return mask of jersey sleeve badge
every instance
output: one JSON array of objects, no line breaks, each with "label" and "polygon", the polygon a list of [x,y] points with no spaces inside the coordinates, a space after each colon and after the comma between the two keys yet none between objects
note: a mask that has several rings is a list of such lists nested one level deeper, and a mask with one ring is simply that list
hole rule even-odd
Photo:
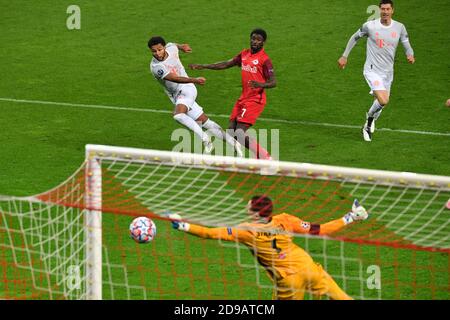
[{"label": "jersey sleeve badge", "polygon": [[309,230],[311,226],[310,223],[306,222],[302,222],[301,225],[302,228],[306,230]]}]

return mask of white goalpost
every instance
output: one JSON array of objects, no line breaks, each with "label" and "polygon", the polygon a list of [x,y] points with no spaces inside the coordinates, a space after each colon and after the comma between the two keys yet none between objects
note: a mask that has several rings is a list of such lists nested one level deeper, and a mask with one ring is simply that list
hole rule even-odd
[{"label": "white goalpost", "polygon": [[85,212],[86,230],[86,298],[90,300],[102,300],[102,181],[101,164],[100,159],[91,155],[89,149],[86,150],[86,208]]},{"label": "white goalpost", "polygon": [[[450,177],[278,161],[273,161],[96,145],[86,145],[86,163],[61,185],[49,191],[30,197],[0,197],[0,273],[5,274],[0,284],[0,298],[15,299],[270,299],[272,286],[257,263],[244,247],[234,243],[204,240],[175,232],[166,217],[167,212],[178,213],[190,222],[212,227],[233,226],[246,221],[245,206],[251,196],[264,193],[273,199],[275,213],[288,212],[313,223],[323,223],[346,214],[354,198],[358,198],[371,214],[368,220],[329,237],[315,237],[295,236],[295,242],[311,254],[350,295],[358,299],[449,299],[450,269],[450,212],[445,206],[450,197]],[[140,245],[130,240],[128,233],[129,222],[136,216],[149,216],[157,226],[157,236],[150,244]]]}]

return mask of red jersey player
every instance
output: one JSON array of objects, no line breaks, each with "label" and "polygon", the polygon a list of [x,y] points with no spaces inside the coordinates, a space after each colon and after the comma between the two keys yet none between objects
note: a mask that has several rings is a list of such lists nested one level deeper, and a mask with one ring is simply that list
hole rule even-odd
[{"label": "red jersey player", "polygon": [[235,105],[231,114],[229,128],[234,131],[234,137],[252,151],[253,151],[258,159],[270,159],[270,154],[246,134],[249,127],[255,124],[256,120],[264,109],[266,102],[265,88],[272,88],[276,86],[276,81],[272,63],[270,59],[263,49],[267,36],[266,32],[261,29],[254,29],[250,35],[250,49],[246,49],[230,60],[211,64],[190,64],[191,69],[197,70],[204,69],[221,70],[236,66],[241,66],[242,84],[242,93]]}]

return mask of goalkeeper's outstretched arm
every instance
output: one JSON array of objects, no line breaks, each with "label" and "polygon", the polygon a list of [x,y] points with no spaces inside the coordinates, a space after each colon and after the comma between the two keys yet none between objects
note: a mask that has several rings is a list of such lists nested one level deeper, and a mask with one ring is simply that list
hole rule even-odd
[{"label": "goalkeeper's outstretched arm", "polygon": [[212,239],[228,241],[234,241],[235,239],[232,235],[231,231],[229,232],[228,232],[227,228],[210,228],[197,225],[193,224],[190,224],[190,228],[186,231],[189,233],[196,236],[207,239]]},{"label": "goalkeeper's outstretched arm", "polygon": [[176,214],[171,214],[167,216],[172,220],[172,224],[173,228],[182,231],[186,232],[204,239],[212,239],[228,241],[236,241],[241,242],[245,240],[248,236],[245,230],[237,230],[233,228],[220,227],[218,228],[210,228],[181,221],[181,217]]},{"label": "goalkeeper's outstretched arm", "polygon": [[368,214],[364,207],[359,204],[358,200],[355,200],[352,206],[352,210],[343,217],[323,224],[310,224],[306,222],[296,223],[293,231],[297,233],[308,233],[312,235],[326,235],[334,233],[342,229],[346,226],[356,221],[364,220],[368,218]]}]

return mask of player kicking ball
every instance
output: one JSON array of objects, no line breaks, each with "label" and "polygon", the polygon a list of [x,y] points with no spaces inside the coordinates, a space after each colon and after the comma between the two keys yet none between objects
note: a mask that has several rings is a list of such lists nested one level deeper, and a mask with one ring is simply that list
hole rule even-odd
[{"label": "player kicking ball", "polygon": [[209,228],[184,222],[178,214],[169,214],[168,218],[172,220],[173,228],[203,238],[239,242],[248,247],[257,260],[266,270],[274,285],[273,299],[286,300],[303,300],[305,292],[310,292],[317,298],[325,296],[335,300],[348,300],[353,299],[343,291],[321,265],[315,262],[309,254],[293,242],[293,233],[325,236],[338,231],[354,222],[368,219],[368,212],[355,200],[350,211],[341,218],[322,224],[312,224],[302,220],[295,216],[285,213],[273,215],[273,204],[270,198],[266,196],[254,196],[248,203],[247,210],[253,221],[249,223],[243,223],[235,227]]},{"label": "player kicking ball", "polygon": [[248,149],[252,151],[258,159],[271,159],[270,154],[245,132],[255,124],[257,119],[264,109],[266,102],[266,97],[265,88],[274,88],[276,85],[276,81],[272,63],[270,59],[264,50],[264,45],[267,39],[267,33],[262,29],[254,29],[250,35],[250,48],[242,51],[232,59],[225,61],[212,64],[191,64],[190,67],[195,70],[207,69],[218,70],[227,69],[236,66],[241,67],[242,87],[242,93],[235,105],[231,115],[228,129],[234,132],[235,138]]},{"label": "player kicking ball", "polygon": [[197,91],[195,84],[204,85],[206,80],[202,77],[192,78],[188,76],[179,58],[179,50],[189,54],[192,50],[188,44],[184,44],[166,43],[164,39],[159,37],[153,37],[148,41],[148,46],[153,56],[150,66],[151,71],[155,78],[160,82],[169,98],[175,107],[173,118],[178,122],[191,130],[200,137],[204,145],[206,153],[211,153],[213,149],[213,145],[208,134],[203,131],[202,127],[215,136],[225,141],[233,147],[239,157],[243,156],[241,146],[232,136],[228,134],[216,123],[207,117],[203,111],[203,108],[196,103]]},{"label": "player kicking ball", "polygon": [[375,99],[366,116],[366,121],[362,130],[363,137],[365,141],[372,141],[372,135],[375,130],[375,121],[379,118],[382,111],[389,102],[390,92],[394,74],[394,62],[396,50],[399,42],[401,42],[405,50],[408,62],[412,64],[415,62],[414,53],[409,41],[408,34],[404,25],[392,19],[394,12],[394,5],[392,0],[381,0],[379,5],[381,13],[381,18],[364,23],[362,27],[351,37],[342,56],[338,61],[339,68],[344,69],[347,64],[347,59],[351,51],[361,37],[367,37],[367,56],[363,73],[365,78],[371,89],[370,93]]}]

